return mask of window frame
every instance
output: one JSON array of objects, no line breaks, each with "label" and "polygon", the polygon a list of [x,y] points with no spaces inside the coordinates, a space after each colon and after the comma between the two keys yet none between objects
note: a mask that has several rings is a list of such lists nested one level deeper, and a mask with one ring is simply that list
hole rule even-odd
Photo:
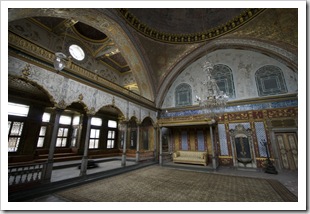
[{"label": "window frame", "polygon": [[[100,147],[100,139],[102,131],[102,126],[96,126],[92,125],[90,131],[89,135],[88,148],[88,149],[92,150],[101,148]],[[97,138],[96,135],[95,133],[95,137],[91,137],[92,133],[93,130],[98,131],[99,131],[99,135]],[[95,146],[92,148],[91,147],[90,149],[91,143],[92,145],[91,141],[94,141],[94,142],[93,144],[96,145],[96,141],[95,143],[96,140],[97,142],[97,147]]]},{"label": "window frame", "polygon": [[[178,107],[191,106],[192,104],[192,89],[191,85],[190,85],[186,83],[180,83],[175,89],[175,106]],[[186,97],[186,101],[181,101],[181,95],[185,95]]]},{"label": "window frame", "polygon": [[[9,116],[8,123],[10,122],[10,126],[8,130],[8,150],[9,153],[14,153],[18,152],[19,147],[21,143],[22,135],[23,137],[23,132],[25,124],[26,121],[24,119],[26,118],[21,118],[17,116]],[[12,135],[12,129],[15,122],[18,123],[22,123],[22,128],[21,126],[20,134],[16,135]],[[13,148],[15,148],[14,149],[10,151],[9,148],[10,148],[9,145],[10,139],[12,139],[13,138],[17,138],[17,139]],[[8,125],[9,127],[9,124]]]},{"label": "window frame", "polygon": [[[273,65],[267,65],[260,67],[255,73],[255,79],[257,88],[257,92],[259,97],[270,96],[274,95],[285,94],[288,92],[285,78],[282,70],[280,67]],[[266,79],[268,81],[272,80],[276,81],[277,85],[277,87],[272,88],[266,87],[265,83]]]},{"label": "window frame", "polygon": [[[58,130],[57,133],[56,143],[55,147],[58,148],[64,148],[68,147],[69,138],[70,134],[70,126],[72,125],[67,125],[59,124]],[[65,135],[59,136],[59,133],[60,129],[67,129],[67,134],[68,135],[64,136]],[[66,139],[65,144],[64,146],[59,146],[57,146],[59,138],[60,140],[61,138],[61,144],[59,145],[61,145],[63,144],[63,140]],[[65,133],[64,130],[63,133]]]}]

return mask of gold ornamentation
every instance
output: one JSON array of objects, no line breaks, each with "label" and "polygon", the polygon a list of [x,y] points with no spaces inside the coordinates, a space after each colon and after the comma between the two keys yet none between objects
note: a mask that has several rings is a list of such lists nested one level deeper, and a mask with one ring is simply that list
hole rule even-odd
[{"label": "gold ornamentation", "polygon": [[79,94],[78,98],[81,102],[83,99],[83,94]]},{"label": "gold ornamentation", "polygon": [[62,99],[59,103],[56,104],[56,107],[60,109],[65,109],[67,106],[66,102]]},{"label": "gold ornamentation", "polygon": [[192,34],[175,34],[159,32],[156,30],[139,21],[134,15],[130,13],[128,9],[123,8],[118,9],[118,11],[126,22],[139,32],[148,37],[162,42],[171,43],[186,43],[184,44],[203,42],[207,40],[213,39],[233,30],[247,22],[260,13],[266,9],[258,8],[252,8],[248,9],[237,17],[223,25],[212,29],[207,32],[198,33]]},{"label": "gold ornamentation", "polygon": [[96,113],[95,109],[96,108],[92,107],[88,110],[87,108],[86,113],[88,115],[95,115]]},{"label": "gold ornamentation", "polygon": [[25,64],[27,65],[22,69],[22,74],[27,78],[30,74],[30,70],[31,66],[29,64]]},{"label": "gold ornamentation", "polygon": [[[135,100],[138,100],[152,107],[153,107],[153,102],[150,100],[128,90],[123,88],[123,87],[118,85],[103,78],[90,71],[83,68],[75,64],[69,58],[67,69],[68,70],[79,77],[80,77],[81,82],[86,83],[82,80],[85,79],[92,80],[102,86],[113,89]],[[55,54],[36,45],[10,32],[9,31],[8,37],[9,45],[17,48],[25,52],[29,52],[35,56],[38,57],[47,62],[53,63],[55,58]],[[38,66],[42,66],[39,63]]]},{"label": "gold ornamentation", "polygon": [[112,106],[115,107],[115,97],[113,95],[112,102]]}]

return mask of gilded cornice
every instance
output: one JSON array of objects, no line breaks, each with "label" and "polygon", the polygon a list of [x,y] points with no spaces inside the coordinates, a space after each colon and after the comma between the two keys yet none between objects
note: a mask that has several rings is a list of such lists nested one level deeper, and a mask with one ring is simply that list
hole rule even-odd
[{"label": "gilded cornice", "polygon": [[[143,103],[149,107],[153,107],[155,103],[139,95],[134,93],[127,89],[107,80],[88,70],[79,66],[72,61],[69,66],[62,71],[63,75],[68,75],[78,81],[90,85],[91,82],[96,84],[91,85],[101,89],[106,88],[113,91],[117,93],[117,95],[121,95],[121,94],[130,99],[138,101],[141,105]],[[30,57],[25,58],[26,61],[30,61],[37,65],[51,70],[47,64],[52,65],[55,58],[55,54],[11,32],[9,32],[8,37],[8,41],[9,45],[17,49],[34,57],[34,59],[28,58]],[[17,57],[24,58],[22,54]],[[41,62],[36,60],[35,59],[41,60]]]},{"label": "gilded cornice", "polygon": [[266,9],[260,8],[252,8],[248,9],[243,13],[233,19],[222,25],[212,29],[205,32],[192,34],[173,34],[169,33],[161,32],[155,29],[153,29],[144,23],[142,23],[139,19],[129,12],[129,10],[125,8],[117,9],[122,18],[126,20],[126,22],[136,30],[146,36],[155,40],[162,42],[176,44],[182,44],[197,43],[207,41],[216,38],[232,31],[236,29],[246,23]]},{"label": "gilded cornice", "polygon": [[204,125],[208,124],[212,125],[211,119],[206,117],[205,115],[195,115],[193,116],[176,117],[166,118],[162,118],[158,120],[158,125],[161,126],[165,127],[172,126],[181,126],[200,125]]}]

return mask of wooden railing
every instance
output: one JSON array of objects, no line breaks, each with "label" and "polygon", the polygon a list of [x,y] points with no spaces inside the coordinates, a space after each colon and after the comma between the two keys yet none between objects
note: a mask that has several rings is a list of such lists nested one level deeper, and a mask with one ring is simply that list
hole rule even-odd
[{"label": "wooden railing", "polygon": [[155,158],[155,156],[154,151],[140,151],[140,160],[146,160]]},{"label": "wooden railing", "polygon": [[44,172],[46,167],[46,163],[39,163],[37,164],[30,164],[19,166],[12,166],[8,168],[8,179],[9,189],[14,189],[15,187],[19,187],[24,186],[28,184],[40,183],[44,176]]}]

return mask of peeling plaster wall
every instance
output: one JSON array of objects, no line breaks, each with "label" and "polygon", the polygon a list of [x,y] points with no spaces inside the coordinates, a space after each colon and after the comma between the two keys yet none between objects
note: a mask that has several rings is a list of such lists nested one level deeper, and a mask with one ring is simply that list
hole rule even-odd
[{"label": "peeling plaster wall", "polygon": [[[65,105],[68,106],[74,102],[80,101],[79,96],[81,93],[83,96],[82,102],[86,105],[88,109],[94,109],[96,113],[100,108],[105,106],[113,104],[113,96],[115,101],[115,106],[120,110],[127,120],[134,116],[141,122],[146,118],[144,117],[150,117],[156,124],[157,120],[157,113],[154,111],[138,105],[121,98],[91,87],[49,71],[35,65],[30,65],[30,74],[26,78],[37,83],[39,85],[43,87],[50,95],[55,103],[60,103],[65,100]],[[27,63],[23,61],[13,57],[9,56],[8,62],[8,74],[16,76],[23,76],[22,70],[26,67]]]},{"label": "peeling plaster wall", "polygon": [[296,93],[298,89],[298,74],[290,69],[282,63],[270,57],[257,52],[245,50],[229,49],[224,50],[217,50],[199,59],[190,65],[183,71],[180,74],[175,80],[169,89],[165,97],[162,108],[170,108],[175,107],[175,89],[179,84],[184,83],[191,85],[192,89],[192,105],[198,105],[195,99],[195,95],[202,97],[199,93],[201,91],[202,83],[206,78],[202,72],[202,67],[203,63],[206,59],[215,64],[223,64],[227,66],[232,70],[235,89],[236,98],[230,99],[231,100],[239,100],[258,97],[258,93],[255,78],[255,72],[264,65],[273,65],[278,67],[282,70],[285,80],[288,93]]}]

